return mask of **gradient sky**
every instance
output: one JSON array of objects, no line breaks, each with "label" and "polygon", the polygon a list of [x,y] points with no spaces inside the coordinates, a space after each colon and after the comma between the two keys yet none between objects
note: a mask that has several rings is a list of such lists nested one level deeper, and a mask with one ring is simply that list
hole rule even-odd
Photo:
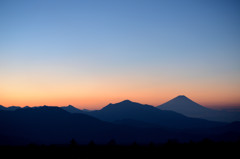
[{"label": "gradient sky", "polygon": [[62,106],[70,104],[82,108],[94,109],[102,107],[111,102],[118,102],[125,99],[129,99],[138,102],[155,105],[159,105],[178,95],[183,94],[206,107],[240,106],[240,2],[236,0],[130,0],[31,0],[0,0],[0,9],[0,104],[6,106],[17,105],[21,106],[56,105]]}]

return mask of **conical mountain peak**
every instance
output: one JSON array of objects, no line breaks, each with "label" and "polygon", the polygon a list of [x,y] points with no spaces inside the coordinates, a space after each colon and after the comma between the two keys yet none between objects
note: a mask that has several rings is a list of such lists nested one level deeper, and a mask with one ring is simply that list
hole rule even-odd
[{"label": "conical mountain peak", "polygon": [[175,99],[180,99],[185,100],[183,99],[190,100],[189,98],[184,95],[180,95],[174,98]]},{"label": "conical mountain peak", "polygon": [[179,98],[188,98],[184,95],[178,95],[180,96],[176,96]]},{"label": "conical mountain peak", "polygon": [[163,110],[169,110],[177,112],[185,115],[191,117],[196,117],[196,114],[202,113],[203,114],[210,111],[209,109],[204,107],[193,101],[187,97],[183,95],[179,95],[171,100],[157,107]]},{"label": "conical mountain peak", "polygon": [[187,103],[198,104],[196,103],[184,95],[180,95],[176,97],[169,101],[169,102],[173,102],[176,103],[174,102],[181,103],[185,103],[186,104]]}]

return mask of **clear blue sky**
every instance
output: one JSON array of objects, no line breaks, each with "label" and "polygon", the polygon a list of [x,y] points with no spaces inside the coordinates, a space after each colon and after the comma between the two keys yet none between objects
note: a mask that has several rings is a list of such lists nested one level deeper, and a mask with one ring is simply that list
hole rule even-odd
[{"label": "clear blue sky", "polygon": [[[240,1],[234,0],[97,0],[0,0],[0,70],[1,76],[0,91],[0,104],[7,105],[14,105],[43,104],[37,101],[47,101],[44,104],[62,104],[54,101],[64,98],[61,102],[65,104],[82,105],[101,106],[110,101],[115,101],[128,98],[147,103],[157,105],[179,94],[184,94],[206,105],[236,105],[240,103]],[[34,100],[29,102],[30,98]]]}]

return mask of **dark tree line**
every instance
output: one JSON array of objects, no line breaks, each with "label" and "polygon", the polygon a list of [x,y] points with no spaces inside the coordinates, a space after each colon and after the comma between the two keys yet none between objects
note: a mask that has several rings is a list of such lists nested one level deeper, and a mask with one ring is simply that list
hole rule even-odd
[{"label": "dark tree line", "polygon": [[0,154],[3,156],[7,156],[7,158],[75,158],[83,159],[100,158],[106,158],[104,159],[113,158],[126,158],[152,158],[179,157],[191,158],[200,157],[208,158],[213,157],[225,157],[230,158],[238,154],[239,149],[240,145],[240,141],[232,142],[215,142],[211,140],[207,139],[197,142],[190,141],[185,143],[181,143],[176,140],[170,140],[167,142],[162,144],[151,142],[148,144],[142,145],[136,142],[128,145],[120,145],[113,139],[106,143],[101,145],[97,144],[92,140],[86,145],[82,145],[78,144],[76,140],[72,139],[69,144],[63,145],[41,145],[31,144],[24,146],[0,146]]}]

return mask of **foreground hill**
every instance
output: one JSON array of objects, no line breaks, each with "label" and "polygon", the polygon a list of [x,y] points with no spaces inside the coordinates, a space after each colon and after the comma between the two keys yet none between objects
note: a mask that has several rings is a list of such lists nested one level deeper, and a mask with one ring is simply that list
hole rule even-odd
[{"label": "foreground hill", "polygon": [[162,110],[168,110],[177,112],[189,117],[206,119],[209,120],[216,121],[227,122],[240,121],[240,112],[232,112],[215,110],[204,107],[188,98],[185,96],[181,95],[157,107],[158,108]]},{"label": "foreground hill", "polygon": [[[77,138],[83,142],[89,142],[89,137],[94,138],[100,134],[91,132],[97,132],[101,133],[102,128],[106,126],[110,126],[109,124],[101,121],[93,117],[83,114],[71,114],[57,107],[37,107],[35,108],[18,109],[14,111],[0,111],[0,135],[5,136],[10,136],[10,138],[14,137],[18,140],[27,142],[32,141],[30,142],[43,143],[62,143],[68,141],[73,138]],[[87,141],[84,141],[86,137]]]}]

